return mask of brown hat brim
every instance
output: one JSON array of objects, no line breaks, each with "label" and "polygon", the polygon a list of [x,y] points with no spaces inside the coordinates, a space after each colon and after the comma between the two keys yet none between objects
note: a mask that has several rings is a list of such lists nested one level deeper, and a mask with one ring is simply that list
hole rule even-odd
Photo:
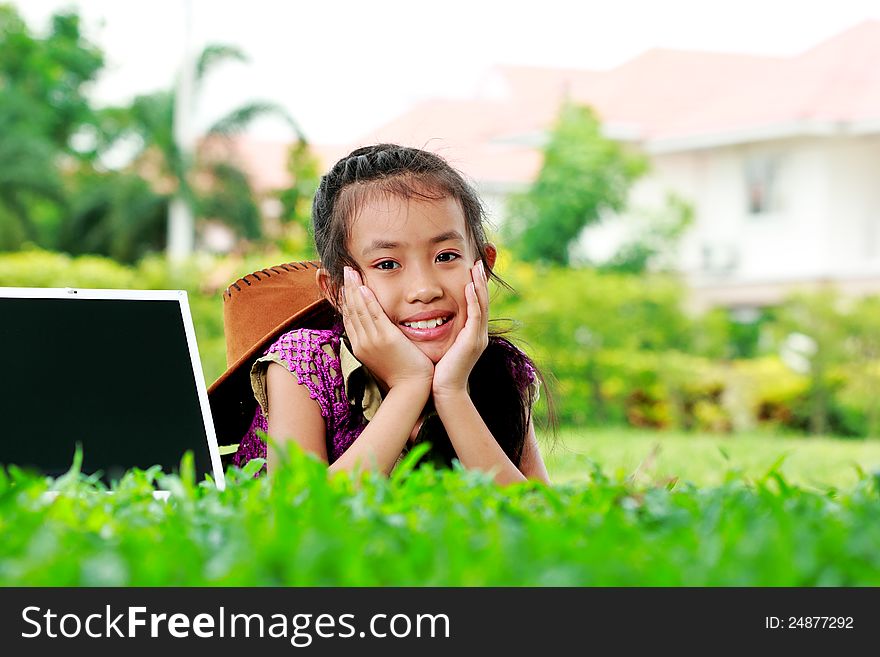
[{"label": "brown hat brim", "polygon": [[253,363],[267,348],[285,332],[298,328],[328,329],[333,325],[336,315],[332,305],[321,297],[315,278],[315,272],[320,263],[289,263],[251,274],[238,280],[224,292],[224,325],[227,348],[227,362],[233,361],[226,370],[207,390],[218,443],[222,446],[238,443],[247,431],[253,418],[256,406],[250,383],[250,370]]}]

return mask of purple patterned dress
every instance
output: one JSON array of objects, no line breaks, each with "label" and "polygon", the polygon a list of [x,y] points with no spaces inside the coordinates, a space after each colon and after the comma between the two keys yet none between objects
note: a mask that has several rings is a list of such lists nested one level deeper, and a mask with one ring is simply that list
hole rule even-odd
[{"label": "purple patterned dress", "polygon": [[[328,330],[297,329],[284,334],[264,352],[264,356],[275,355],[281,359],[291,373],[295,375],[299,384],[307,387],[310,397],[318,402],[326,426],[328,462],[332,463],[337,460],[361,433],[367,423],[361,418],[354,419],[351,407],[345,394],[340,359],[341,326]],[[258,402],[252,423],[233,458],[233,463],[239,467],[252,458],[266,458],[266,443],[256,434],[257,430],[267,432],[268,426],[267,419],[262,406]]]}]

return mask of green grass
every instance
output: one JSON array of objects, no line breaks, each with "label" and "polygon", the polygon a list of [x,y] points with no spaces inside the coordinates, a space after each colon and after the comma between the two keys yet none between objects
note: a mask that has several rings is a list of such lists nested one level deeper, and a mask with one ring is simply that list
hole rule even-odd
[{"label": "green grass", "polygon": [[593,462],[599,463],[605,471],[619,478],[634,476],[643,482],[663,482],[673,478],[700,486],[716,486],[722,483],[733,473],[737,473],[747,480],[754,480],[762,477],[783,458],[778,470],[790,483],[817,490],[851,488],[859,479],[860,471],[869,472],[880,471],[880,440],[857,440],[833,438],[795,438],[764,434],[729,436],[694,435],[677,432],[652,432],[627,429],[580,429],[566,428],[559,431],[559,441],[555,450],[545,450],[545,459],[553,483],[588,482]]},{"label": "green grass", "polygon": [[[627,586],[880,586],[880,480],[865,474],[846,490],[809,490],[798,486],[774,468],[752,479],[728,470],[718,486],[700,487],[679,481],[673,485],[648,477],[623,478],[592,464],[588,476],[576,471],[584,481],[547,487],[533,482],[500,488],[479,471],[410,469],[416,449],[392,479],[370,474],[359,481],[344,477],[329,479],[324,465],[298,451],[270,478],[252,476],[261,463],[229,470],[227,490],[195,484],[191,461],[182,463],[180,475],[164,475],[156,469],[129,472],[109,495],[74,469],[56,482],[15,470],[0,473],[0,585],[101,586],[228,585],[337,586],[571,586],[594,585]],[[151,494],[153,480],[174,493],[167,503],[156,501]],[[62,491],[53,501],[45,498],[49,486]]]}]

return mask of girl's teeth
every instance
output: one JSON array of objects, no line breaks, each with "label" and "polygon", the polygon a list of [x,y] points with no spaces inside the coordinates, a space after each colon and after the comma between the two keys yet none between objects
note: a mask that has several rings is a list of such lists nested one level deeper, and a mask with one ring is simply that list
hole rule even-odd
[{"label": "girl's teeth", "polygon": [[431,329],[435,328],[440,325],[445,321],[443,318],[434,319],[425,321],[409,322],[404,324],[412,328],[427,329]]}]

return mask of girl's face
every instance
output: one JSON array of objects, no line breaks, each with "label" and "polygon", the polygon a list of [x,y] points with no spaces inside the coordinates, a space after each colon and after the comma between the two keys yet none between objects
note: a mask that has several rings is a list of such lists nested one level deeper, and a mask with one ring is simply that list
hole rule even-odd
[{"label": "girl's face", "polygon": [[363,206],[352,222],[348,251],[363,273],[365,284],[372,289],[389,319],[436,364],[447,352],[464,326],[467,318],[466,285],[472,280],[470,270],[479,257],[467,234],[464,215],[457,201],[449,197],[437,200],[406,199],[390,195],[375,195]]}]

